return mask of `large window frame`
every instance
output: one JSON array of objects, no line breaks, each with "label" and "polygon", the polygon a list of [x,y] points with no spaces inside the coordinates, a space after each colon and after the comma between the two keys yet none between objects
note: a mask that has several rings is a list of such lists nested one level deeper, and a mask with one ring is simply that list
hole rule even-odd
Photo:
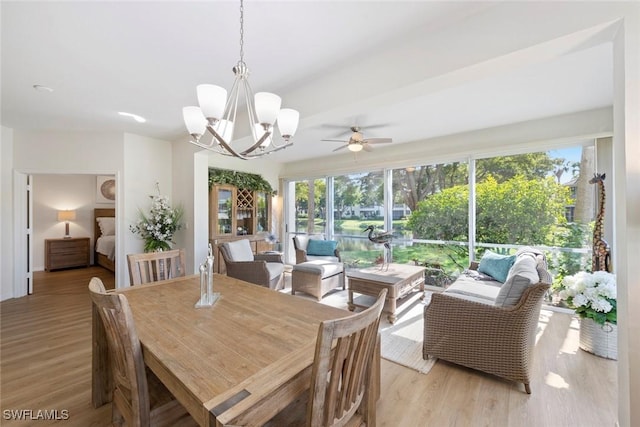
[{"label": "large window frame", "polygon": [[[466,163],[468,167],[469,208],[468,213],[468,256],[470,261],[475,260],[478,246],[486,246],[477,241],[476,184],[476,162],[485,159],[531,153],[542,152],[574,146],[595,146],[598,152],[598,140],[591,141],[577,141],[572,144],[564,144],[560,147],[554,147],[548,146],[536,149],[532,148],[511,150],[498,153],[492,153],[477,155],[456,156],[446,160],[451,163],[455,162]],[[399,165],[392,167],[379,168],[371,167],[371,170],[382,170],[384,182],[384,225],[387,230],[392,229],[394,204],[392,184],[392,177],[394,169],[401,167],[409,167],[416,163],[414,159],[413,164]],[[329,173],[323,177],[317,177],[313,179],[326,179],[326,212],[332,213],[334,209],[334,177],[365,172],[361,170],[348,171],[350,172]],[[537,246],[544,250],[557,253],[570,252],[585,253],[590,251],[586,248],[565,248]],[[324,231],[325,236],[329,239],[334,238],[334,220],[333,215],[327,214],[327,219]],[[419,163],[427,165],[436,165],[437,161],[425,160]],[[506,250],[517,248],[517,245],[498,245]],[[436,242],[417,239],[412,240],[418,243],[434,243]],[[306,177],[295,180],[286,179],[285,182],[296,181],[304,179],[311,179]],[[596,163],[599,170],[601,164]]]}]

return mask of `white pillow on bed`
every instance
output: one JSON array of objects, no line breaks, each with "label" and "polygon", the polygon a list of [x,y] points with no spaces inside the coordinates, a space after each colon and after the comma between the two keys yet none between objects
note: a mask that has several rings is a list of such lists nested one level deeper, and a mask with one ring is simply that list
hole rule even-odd
[{"label": "white pillow on bed", "polygon": [[96,219],[98,223],[100,229],[103,236],[108,236],[115,235],[115,217],[98,217]]}]

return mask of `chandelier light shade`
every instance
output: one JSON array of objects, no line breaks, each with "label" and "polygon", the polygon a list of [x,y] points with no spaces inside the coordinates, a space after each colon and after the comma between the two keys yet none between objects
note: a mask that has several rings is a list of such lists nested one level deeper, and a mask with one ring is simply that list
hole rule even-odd
[{"label": "chandelier light shade", "polygon": [[[244,29],[243,20],[244,13],[243,0],[240,0],[240,59],[233,69],[235,79],[230,92],[219,86],[208,84],[198,85],[196,89],[199,106],[183,107],[183,116],[186,128],[193,139],[190,142],[200,147],[221,154],[235,157],[246,160],[263,156],[293,145],[291,139],[297,130],[299,119],[299,112],[291,109],[281,109],[281,98],[276,94],[265,92],[259,92],[254,95],[248,80],[249,71],[244,61],[243,42]],[[246,104],[247,115],[254,143],[246,149],[240,149],[232,142],[238,107],[240,101]],[[278,142],[273,134],[276,121],[282,141]],[[205,141],[203,137],[208,132],[210,137]]]}]

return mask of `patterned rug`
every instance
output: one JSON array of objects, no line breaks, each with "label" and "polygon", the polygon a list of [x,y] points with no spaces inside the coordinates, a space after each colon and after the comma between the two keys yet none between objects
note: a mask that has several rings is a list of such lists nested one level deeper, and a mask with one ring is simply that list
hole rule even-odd
[{"label": "patterned rug", "polygon": [[[403,302],[397,315],[397,319],[393,325],[387,320],[387,315],[383,312],[380,323],[381,341],[381,355],[385,359],[425,374],[433,367],[437,359],[431,358],[425,361],[422,357],[423,329],[423,317],[424,305],[419,292],[415,292]],[[340,308],[347,309],[348,291],[336,290],[328,293],[320,303]],[[303,293],[296,293],[296,297],[316,299]]]}]

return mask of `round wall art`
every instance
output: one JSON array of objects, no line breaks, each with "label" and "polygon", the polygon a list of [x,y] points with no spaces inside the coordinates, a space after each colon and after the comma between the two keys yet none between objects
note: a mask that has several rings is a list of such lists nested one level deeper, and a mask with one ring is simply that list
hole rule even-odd
[{"label": "round wall art", "polygon": [[116,194],[116,183],[114,178],[109,176],[98,176],[97,189],[97,203],[111,203],[115,202]]}]

